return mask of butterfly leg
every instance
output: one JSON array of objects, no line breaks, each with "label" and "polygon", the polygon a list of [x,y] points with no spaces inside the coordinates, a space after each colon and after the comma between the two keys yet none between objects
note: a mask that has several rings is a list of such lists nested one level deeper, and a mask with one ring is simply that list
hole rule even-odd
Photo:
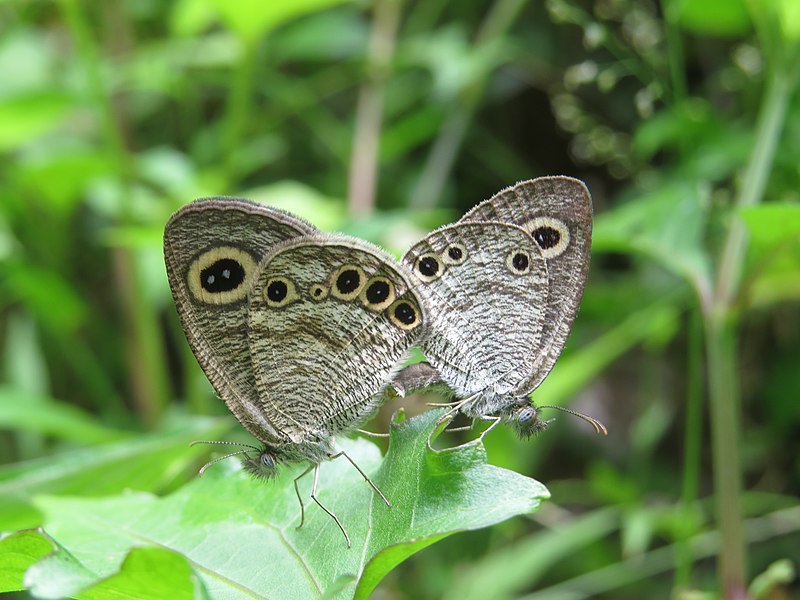
[{"label": "butterfly leg", "polygon": [[316,496],[319,474],[319,464],[313,466],[314,474],[311,495],[312,500],[334,520],[344,535],[349,549],[351,546],[351,541],[344,527],[336,515],[324,505],[321,502]]},{"label": "butterfly leg", "polygon": [[368,437],[385,438],[391,437],[389,433],[382,433],[372,432],[362,429],[355,429],[355,431]]},{"label": "butterfly leg", "polygon": [[344,456],[362,476],[365,480],[382,499],[388,507],[391,507],[391,503],[374,483],[358,465],[348,454],[343,451],[339,451],[338,453],[330,457],[331,461],[341,456]]},{"label": "butterfly leg", "polygon": [[314,467],[314,465],[310,466],[297,477],[294,480],[294,486],[295,490],[301,510],[301,518],[300,523],[297,527],[297,529],[301,528],[304,523],[304,504],[299,490],[298,483],[299,480],[310,472]]},{"label": "butterfly leg", "polygon": [[481,419],[479,420],[490,421],[491,425],[480,434],[479,439],[481,440],[493,429],[502,421],[501,417],[487,415],[483,415],[477,418]]}]

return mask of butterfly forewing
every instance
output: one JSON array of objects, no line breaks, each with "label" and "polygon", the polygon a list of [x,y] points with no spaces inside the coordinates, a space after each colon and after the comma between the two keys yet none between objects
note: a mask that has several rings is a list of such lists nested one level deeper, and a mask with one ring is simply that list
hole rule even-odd
[{"label": "butterfly forewing", "polygon": [[250,352],[253,357],[261,402],[271,421],[297,443],[331,436],[360,424],[377,408],[386,384],[421,328],[423,317],[420,306],[402,266],[377,247],[346,236],[300,238],[284,244],[262,262],[257,279],[250,291],[248,325]]},{"label": "butterfly forewing", "polygon": [[258,409],[256,382],[251,360],[246,331],[248,303],[247,294],[261,260],[275,245],[288,239],[313,233],[317,230],[305,221],[283,212],[241,200],[229,198],[214,198],[195,201],[185,206],[173,215],[165,227],[164,250],[169,282],[182,324],[195,356],[214,387],[240,421],[258,438],[263,440],[277,437],[275,429]]}]

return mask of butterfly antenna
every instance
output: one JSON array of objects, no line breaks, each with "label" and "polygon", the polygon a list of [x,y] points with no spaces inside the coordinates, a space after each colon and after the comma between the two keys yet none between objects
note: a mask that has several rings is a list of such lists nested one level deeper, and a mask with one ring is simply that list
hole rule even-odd
[{"label": "butterfly antenna", "polygon": [[539,406],[538,409],[556,409],[570,414],[584,420],[593,426],[596,433],[608,434],[606,427],[599,420],[574,410],[562,406],[550,405],[545,406]]},{"label": "butterfly antenna", "polygon": [[251,450],[244,449],[242,450],[236,451],[214,459],[205,464],[198,472],[198,476],[202,476],[207,468],[216,463],[237,455],[246,454]]},{"label": "butterfly antenna", "polygon": [[189,444],[190,447],[196,445],[200,444],[219,445],[227,445],[243,447],[247,448],[260,453],[261,449],[252,445],[238,442],[219,440],[211,441],[197,440],[193,441]]}]

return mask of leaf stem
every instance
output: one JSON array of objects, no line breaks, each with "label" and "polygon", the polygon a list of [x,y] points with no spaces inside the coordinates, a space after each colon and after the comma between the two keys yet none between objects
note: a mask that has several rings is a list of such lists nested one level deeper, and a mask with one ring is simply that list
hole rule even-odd
[{"label": "leaf stem", "polygon": [[[154,312],[150,310],[140,282],[139,266],[133,253],[126,248],[118,247],[113,250],[113,265],[115,273],[115,280],[123,309],[124,319],[130,331],[128,355],[131,391],[136,405],[142,418],[150,424],[157,422],[167,403],[169,397],[163,348],[160,343],[159,327]],[[85,17],[78,3],[74,0],[61,0],[62,11],[85,67],[88,87],[92,102],[100,117],[103,137],[116,168],[116,174],[119,179],[119,194],[120,220],[127,225],[132,218],[132,195],[133,167],[120,124],[114,110],[111,98],[104,84],[100,54]]]},{"label": "leaf stem", "polygon": [[351,214],[369,214],[374,208],[379,156],[379,143],[383,114],[385,84],[395,46],[402,0],[377,0],[374,9],[374,20],[367,58],[367,78],[360,90],[355,119],[355,129],[349,177],[349,210]]},{"label": "leaf stem", "polygon": [[[705,318],[710,404],[710,412],[716,507],[721,543],[719,569],[724,598],[731,600],[746,598],[745,551],[742,531],[740,438],[741,414],[738,364],[738,320],[734,305],[738,291],[747,242],[745,227],[742,221],[734,215],[726,238],[718,268],[713,300],[706,308]],[[764,99],[757,124],[753,152],[744,174],[740,192],[736,200],[734,210],[762,202],[777,146],[787,113],[788,104],[797,80],[797,67],[776,63],[768,76]]]}]

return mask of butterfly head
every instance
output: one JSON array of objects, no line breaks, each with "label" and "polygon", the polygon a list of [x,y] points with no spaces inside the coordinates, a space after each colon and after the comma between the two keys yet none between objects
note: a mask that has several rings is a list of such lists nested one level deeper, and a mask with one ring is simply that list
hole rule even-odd
[{"label": "butterfly head", "polygon": [[278,471],[277,467],[278,463],[278,459],[270,448],[266,447],[262,449],[258,455],[246,454],[243,463],[243,467],[247,472],[256,477],[266,479],[271,479],[275,477]]},{"label": "butterfly head", "polygon": [[525,402],[512,408],[507,420],[521,438],[528,438],[545,430],[552,423],[554,419],[542,419],[540,408],[529,402]]},{"label": "butterfly head", "polygon": [[607,435],[607,429],[599,420],[568,408],[559,406],[537,406],[525,398],[524,401],[512,407],[505,419],[516,431],[520,437],[527,438],[545,430],[555,419],[543,420],[540,415],[542,409],[555,409],[570,414],[588,422],[594,428],[595,432]]}]

